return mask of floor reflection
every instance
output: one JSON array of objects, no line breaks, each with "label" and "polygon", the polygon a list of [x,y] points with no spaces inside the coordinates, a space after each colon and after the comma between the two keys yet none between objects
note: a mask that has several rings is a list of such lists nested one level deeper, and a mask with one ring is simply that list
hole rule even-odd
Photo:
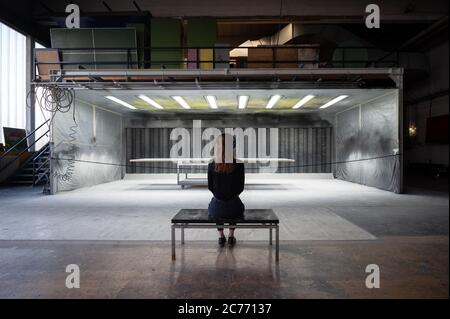
[{"label": "floor reflection", "polygon": [[[244,247],[240,246],[239,250],[228,247],[218,247],[214,257],[211,250],[207,251],[203,257],[195,258],[190,255],[190,251],[197,248],[190,248],[185,245],[177,248],[177,260],[172,264],[171,273],[171,282],[168,291],[168,298],[225,298],[238,298],[244,296],[248,298],[279,298],[280,280],[280,273],[279,264],[275,262],[275,254],[272,247],[263,245]],[[249,254],[249,249],[258,251]]]}]

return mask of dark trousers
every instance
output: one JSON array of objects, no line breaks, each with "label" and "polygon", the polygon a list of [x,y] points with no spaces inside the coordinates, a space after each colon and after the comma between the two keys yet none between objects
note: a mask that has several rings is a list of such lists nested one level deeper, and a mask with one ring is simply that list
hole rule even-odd
[{"label": "dark trousers", "polygon": [[[229,220],[230,220],[230,225],[236,225],[231,220],[236,219],[242,218],[245,208],[244,204],[241,201],[239,197],[234,198],[229,200],[220,200],[214,197],[213,197],[210,202],[208,207],[208,211],[209,217],[215,220],[219,220],[215,223],[218,225],[222,225]],[[219,231],[223,230],[223,228],[218,228]],[[234,229],[233,227],[229,229]]]}]

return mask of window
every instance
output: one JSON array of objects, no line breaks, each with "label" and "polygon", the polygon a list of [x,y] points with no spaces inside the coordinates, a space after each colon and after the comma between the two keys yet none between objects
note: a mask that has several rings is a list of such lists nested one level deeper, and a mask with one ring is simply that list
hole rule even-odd
[{"label": "window", "polygon": [[25,102],[26,94],[26,37],[1,23],[0,24],[0,128],[0,141],[4,144],[3,129],[4,126],[22,128],[26,128],[26,106]]}]

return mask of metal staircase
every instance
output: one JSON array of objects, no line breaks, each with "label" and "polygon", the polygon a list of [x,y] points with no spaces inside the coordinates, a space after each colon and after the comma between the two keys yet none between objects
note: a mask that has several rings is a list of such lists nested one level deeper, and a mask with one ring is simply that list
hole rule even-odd
[{"label": "metal staircase", "polygon": [[[7,173],[6,178],[2,183],[10,184],[35,185],[48,185],[50,174],[50,144],[48,143],[44,145],[41,149],[35,152],[29,152],[35,144],[45,136],[48,136],[50,129],[47,130],[38,137],[36,133],[39,129],[45,125],[48,125],[49,120],[47,120],[34,130],[28,134],[14,145],[10,147],[7,151],[0,155],[0,173]],[[33,154],[25,161],[21,163],[21,157],[27,153]],[[24,144],[26,145],[20,152],[16,151],[17,147]],[[29,146],[27,141],[31,138],[34,137],[34,141]],[[17,169],[12,164],[17,162],[19,160],[20,165]],[[46,193],[46,187],[44,187],[44,193]],[[12,160],[5,160],[9,158]]]},{"label": "metal staircase", "polygon": [[50,171],[50,147],[48,142],[47,144],[34,154],[32,158],[25,163],[18,171],[9,181],[10,184],[40,185],[42,185],[48,182]]}]

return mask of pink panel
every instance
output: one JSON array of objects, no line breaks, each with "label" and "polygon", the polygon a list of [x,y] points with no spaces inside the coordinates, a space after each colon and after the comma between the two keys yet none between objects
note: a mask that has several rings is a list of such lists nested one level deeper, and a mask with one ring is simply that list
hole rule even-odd
[{"label": "pink panel", "polygon": [[197,62],[191,62],[194,61],[198,61],[197,50],[198,49],[188,49],[188,69],[197,69],[198,67]]}]

